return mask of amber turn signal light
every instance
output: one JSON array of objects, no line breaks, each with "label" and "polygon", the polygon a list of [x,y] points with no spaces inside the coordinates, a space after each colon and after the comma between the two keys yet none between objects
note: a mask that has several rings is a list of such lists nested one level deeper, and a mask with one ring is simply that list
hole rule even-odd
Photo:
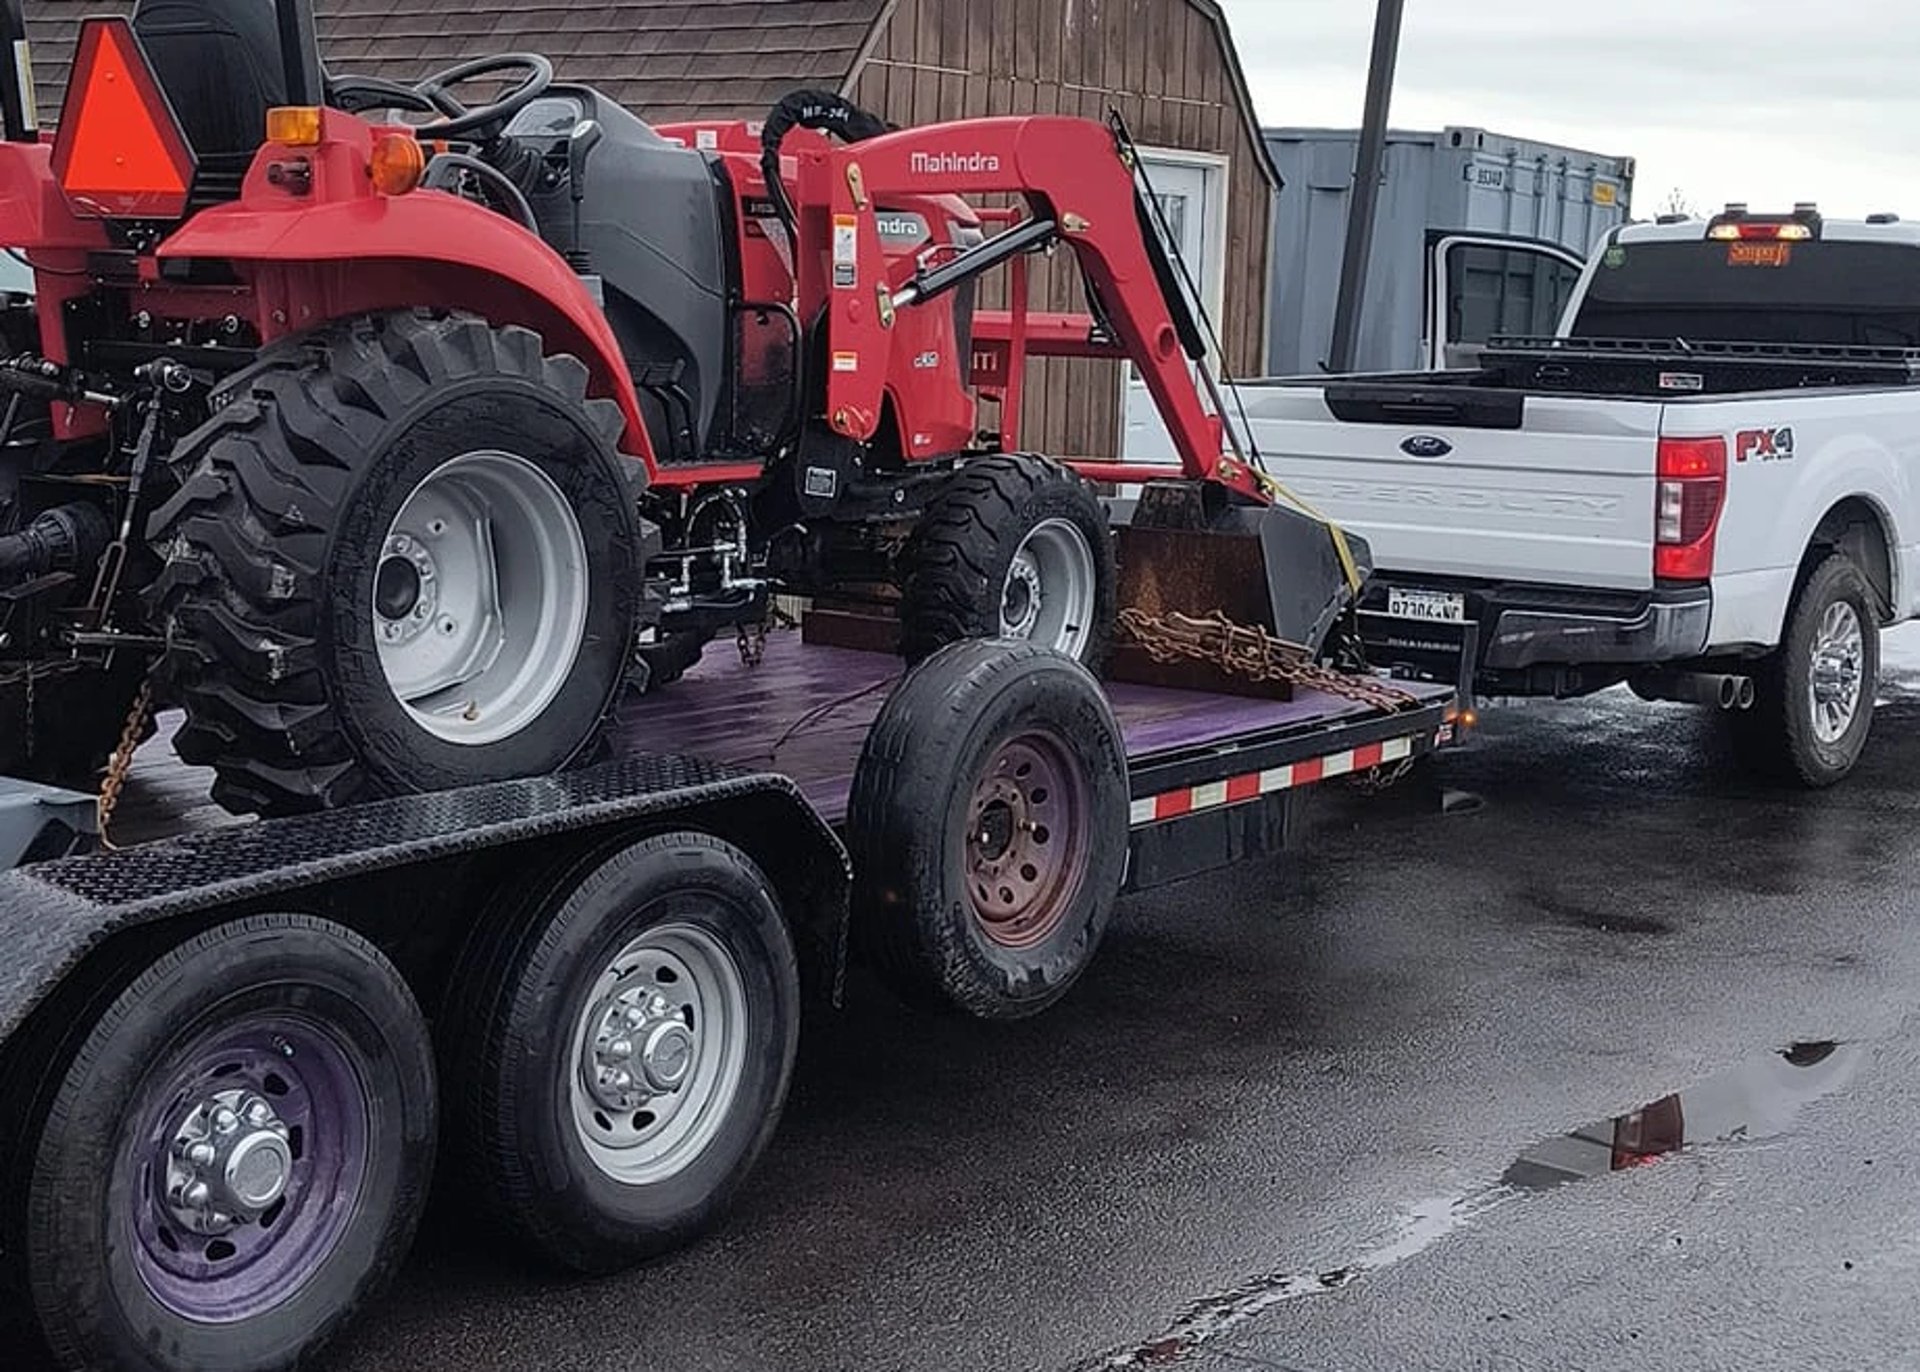
[{"label": "amber turn signal light", "polygon": [[375,189],[384,195],[395,196],[408,193],[419,185],[425,172],[426,158],[418,140],[410,135],[387,133],[378,136],[373,143],[369,165],[369,173]]},{"label": "amber turn signal light", "polygon": [[266,125],[267,142],[291,146],[315,146],[321,141],[322,110],[318,107],[279,107],[268,110]]}]

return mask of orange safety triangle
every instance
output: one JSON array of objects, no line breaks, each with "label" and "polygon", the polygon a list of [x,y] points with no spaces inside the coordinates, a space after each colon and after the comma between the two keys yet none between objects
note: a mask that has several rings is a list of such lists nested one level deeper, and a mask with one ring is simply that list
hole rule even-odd
[{"label": "orange safety triangle", "polygon": [[174,195],[186,193],[191,168],[181,166],[160,122],[171,119],[169,110],[151,108],[133,69],[134,58],[125,51],[126,30],[114,25],[102,25],[77,111],[77,126],[71,131],[63,185],[69,192]]}]

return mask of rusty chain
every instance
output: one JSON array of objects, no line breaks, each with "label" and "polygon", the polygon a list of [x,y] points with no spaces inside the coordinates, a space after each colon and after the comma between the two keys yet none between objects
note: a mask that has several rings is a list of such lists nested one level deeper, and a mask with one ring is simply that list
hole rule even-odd
[{"label": "rusty chain", "polygon": [[138,748],[152,705],[152,686],[150,680],[143,683],[131,707],[117,745],[107,764],[106,773],[96,804],[96,825],[101,846],[110,851],[118,849],[110,835],[110,824],[130,774],[134,755]]},{"label": "rusty chain", "polygon": [[1307,648],[1275,636],[1261,627],[1238,624],[1220,612],[1198,618],[1174,612],[1156,616],[1131,608],[1120,611],[1119,620],[1125,630],[1156,663],[1169,663],[1183,659],[1208,663],[1227,673],[1257,681],[1284,682],[1393,712],[1418,704],[1417,696],[1380,679],[1341,672],[1311,661]]}]

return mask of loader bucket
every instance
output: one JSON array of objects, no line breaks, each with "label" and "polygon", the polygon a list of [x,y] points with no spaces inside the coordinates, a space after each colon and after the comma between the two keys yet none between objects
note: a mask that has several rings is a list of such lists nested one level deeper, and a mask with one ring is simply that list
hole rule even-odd
[{"label": "loader bucket", "polygon": [[[1150,651],[1157,627],[1171,622],[1221,620],[1230,625],[1260,629],[1289,646],[1286,653],[1306,662],[1317,659],[1336,623],[1354,605],[1357,591],[1328,524],[1292,507],[1235,503],[1222,487],[1208,482],[1158,481],[1145,485],[1130,518],[1118,526],[1120,628],[1109,676],[1117,681],[1287,699],[1291,693],[1285,681],[1263,680],[1226,664]],[[1361,585],[1371,571],[1371,554],[1363,539],[1349,533],[1344,537]]]}]

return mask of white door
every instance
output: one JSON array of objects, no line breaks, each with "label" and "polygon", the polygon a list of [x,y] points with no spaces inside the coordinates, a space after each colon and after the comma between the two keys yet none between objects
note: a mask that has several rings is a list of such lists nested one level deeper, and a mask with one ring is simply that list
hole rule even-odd
[{"label": "white door", "polygon": [[[1163,237],[1177,265],[1182,262],[1199,298],[1188,292],[1189,305],[1198,320],[1203,312],[1218,330],[1224,279],[1227,160],[1205,155],[1142,149],[1140,155],[1146,178],[1160,207]],[[1165,461],[1173,452],[1170,439],[1148,394],[1128,363],[1124,374],[1122,459],[1154,462]]]},{"label": "white door", "polygon": [[1580,256],[1555,244],[1509,237],[1461,234],[1442,237],[1433,246],[1430,264],[1426,332],[1426,364],[1429,369],[1473,366],[1479,350],[1494,336],[1552,336],[1587,264]]}]

